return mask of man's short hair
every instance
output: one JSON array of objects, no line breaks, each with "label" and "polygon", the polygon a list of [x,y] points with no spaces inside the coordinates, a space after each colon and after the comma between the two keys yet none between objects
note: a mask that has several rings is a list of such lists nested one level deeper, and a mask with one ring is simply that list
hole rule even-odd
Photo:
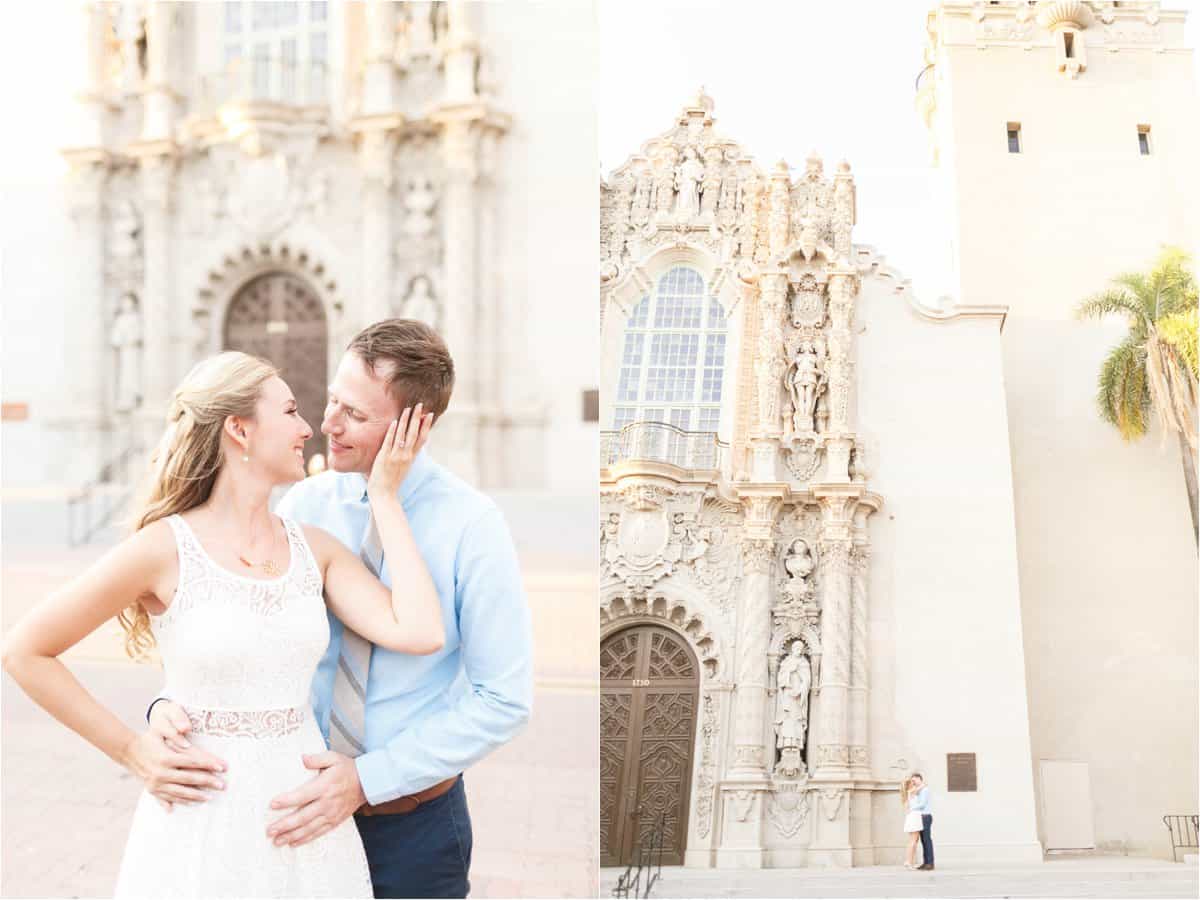
[{"label": "man's short hair", "polygon": [[422,403],[424,412],[432,412],[439,418],[448,406],[454,384],[454,365],[446,344],[434,329],[419,320],[394,318],[379,321],[362,330],[351,341],[346,350],[359,357],[373,374],[387,379],[389,389],[402,408]]}]

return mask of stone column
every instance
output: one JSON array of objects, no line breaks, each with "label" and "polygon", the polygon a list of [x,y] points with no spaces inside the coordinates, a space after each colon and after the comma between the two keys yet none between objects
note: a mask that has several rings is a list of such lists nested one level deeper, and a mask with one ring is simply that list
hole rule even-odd
[{"label": "stone column", "polygon": [[768,537],[757,537],[743,542],[743,574],[737,598],[737,619],[735,751],[734,777],[759,778],[766,776],[766,750],[764,743],[766,702],[768,683],[768,648],[770,636],[771,574],[775,550],[774,542]]},{"label": "stone column", "polygon": [[869,670],[867,579],[870,557],[870,546],[864,541],[859,542],[857,533],[850,552],[851,610],[851,653],[848,710],[848,738],[851,774],[856,779],[870,779],[869,741]]},{"label": "stone column", "polygon": [[767,654],[770,630],[770,574],[774,557],[774,541],[762,535],[743,540],[743,574],[737,597],[737,622],[734,708],[734,763],[721,785],[722,821],[721,837],[717,852],[717,866],[735,868],[763,866],[767,792],[768,787],[765,732],[768,679]]},{"label": "stone column", "polygon": [[849,467],[850,453],[853,446],[854,412],[854,337],[852,329],[855,295],[857,291],[857,276],[853,269],[838,267],[831,271],[829,277],[829,303],[830,327],[828,332],[826,370],[828,377],[828,396],[829,418],[827,428],[825,481],[831,483],[850,483]]},{"label": "stone column", "polygon": [[359,162],[363,177],[363,220],[360,297],[355,330],[396,314],[392,304],[392,267],[394,158],[396,134],[402,120],[396,113],[397,91],[393,57],[395,40],[396,6],[391,0],[371,0],[366,6],[366,48],[361,111],[350,127],[359,135],[358,150]]},{"label": "stone column", "polygon": [[[523,330],[519,326],[524,318],[518,313],[508,310],[499,289],[498,271],[481,272],[478,284],[478,339],[480,432],[480,485],[492,486],[506,483],[509,469],[505,457],[506,446],[502,430],[508,391],[504,391],[507,368],[503,362],[507,352],[519,359],[525,349]],[[485,266],[498,266],[496,219],[495,155],[498,136],[495,130],[488,128],[481,133],[479,174],[477,191],[478,213],[479,258]]]},{"label": "stone column", "polygon": [[144,262],[142,288],[140,293],[143,328],[143,401],[141,419],[145,424],[143,441],[147,450],[152,448],[162,429],[172,392],[184,374],[190,360],[187,354],[177,352],[172,325],[173,293],[173,267],[171,229],[177,161],[173,152],[146,154],[140,159]]},{"label": "stone column", "polygon": [[757,399],[757,414],[751,437],[751,480],[757,482],[773,482],[778,480],[777,475],[780,438],[782,434],[782,411],[781,400],[784,375],[787,369],[784,351],[783,319],[786,308],[787,274],[781,271],[774,271],[760,275],[758,302],[759,324],[757,350],[754,362]]},{"label": "stone column", "polygon": [[470,483],[479,483],[479,370],[477,330],[479,313],[478,217],[479,132],[473,117],[449,111],[442,117],[444,158],[447,175],[443,204],[443,229],[445,296],[443,311],[443,334],[456,365],[456,385],[451,405],[441,424],[441,434],[434,437],[438,452],[454,471]]},{"label": "stone column", "polygon": [[148,3],[146,19],[146,71],[143,89],[143,115],[141,141],[164,141],[172,138],[175,115],[176,96],[173,89],[171,60],[175,41],[175,18],[179,11],[177,4],[156,0]]},{"label": "stone column", "polygon": [[392,216],[393,160],[395,140],[394,122],[385,118],[356,123],[360,135],[358,151],[363,180],[363,223],[361,255],[362,275],[359,309],[361,318],[354,324],[356,330],[395,314],[392,305]]},{"label": "stone column", "polygon": [[826,778],[849,778],[849,756],[847,726],[847,714],[851,644],[850,596],[851,592],[849,565],[850,543],[835,537],[823,537],[819,543],[822,596],[821,632],[822,656],[819,684],[819,712],[812,737],[816,752],[811,767],[816,775]]},{"label": "stone column", "polygon": [[393,112],[396,107],[397,78],[394,63],[396,24],[396,6],[391,0],[371,0],[366,5],[366,55],[363,84],[361,115],[367,116]]},{"label": "stone column", "polygon": [[[64,368],[57,379],[59,394],[56,400],[57,410],[49,418],[73,431],[81,426],[88,433],[100,428],[106,419],[108,388],[112,381],[113,360],[106,350],[110,322],[108,298],[105,291],[105,238],[107,227],[105,200],[109,168],[102,153],[80,157],[67,156],[73,168],[68,184],[68,200],[76,238],[72,245],[69,270],[72,274],[72,299],[64,317]],[[80,481],[93,477],[98,464],[99,448],[91,437],[80,442],[89,447],[76,465],[87,466],[77,473]]]},{"label": "stone column", "polygon": [[789,242],[790,214],[790,178],[786,162],[779,161],[770,179],[769,196],[768,240],[771,260],[775,261],[784,253]]}]

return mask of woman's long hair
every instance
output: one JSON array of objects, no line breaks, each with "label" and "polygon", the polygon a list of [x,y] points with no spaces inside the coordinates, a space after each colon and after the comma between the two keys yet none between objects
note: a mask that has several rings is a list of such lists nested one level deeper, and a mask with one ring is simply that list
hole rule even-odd
[{"label": "woman's long hair", "polygon": [[[195,508],[209,498],[223,462],[222,437],[225,419],[231,415],[252,420],[264,383],[279,372],[263,359],[230,350],[205,360],[194,366],[174,392],[167,416],[166,428],[150,458],[151,472],[132,519],[133,530],[137,531],[160,519]],[[117,617],[125,632],[125,651],[133,658],[141,657],[154,644],[149,615],[138,597]]]},{"label": "woman's long hair", "polygon": [[906,809],[908,808],[908,800],[911,793],[912,785],[912,781],[911,776],[906,778],[901,782],[900,795],[901,806]]}]

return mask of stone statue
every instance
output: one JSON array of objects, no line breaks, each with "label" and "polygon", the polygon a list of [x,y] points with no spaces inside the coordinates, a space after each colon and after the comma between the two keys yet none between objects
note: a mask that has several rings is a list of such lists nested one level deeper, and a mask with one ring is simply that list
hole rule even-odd
[{"label": "stone statue", "polygon": [[813,589],[810,579],[815,566],[809,547],[803,539],[796,538],[792,543],[783,561],[783,565],[787,578],[783,591],[788,600],[802,602],[812,597]]},{"label": "stone statue", "polygon": [[707,147],[704,154],[704,172],[701,186],[700,207],[701,212],[711,218],[715,214],[719,192],[721,187],[721,173],[720,169],[724,154],[720,146],[715,144]]},{"label": "stone statue", "polygon": [[781,662],[778,673],[776,703],[774,722],[776,727],[776,747],[782,751],[779,769],[784,775],[797,775],[804,768],[799,755],[805,746],[808,720],[809,694],[812,682],[811,665],[800,640],[795,640],[791,645],[789,653]]},{"label": "stone statue", "polygon": [[814,416],[819,392],[824,385],[824,377],[820,369],[820,360],[814,344],[809,341],[802,341],[793,360],[793,372],[789,382],[789,390],[793,403],[793,431],[797,433],[809,433],[815,430]]},{"label": "stone statue", "polygon": [[433,234],[435,225],[433,216],[437,201],[437,195],[431,179],[427,176],[411,176],[407,181],[404,197],[404,218],[402,227],[405,235],[410,238],[417,239],[427,238]]},{"label": "stone statue", "polygon": [[653,189],[653,178],[649,164],[643,160],[636,165],[636,172],[635,191],[632,207],[632,221],[635,226],[644,226],[649,220],[651,200]]},{"label": "stone statue", "polygon": [[412,280],[408,296],[404,299],[403,310],[404,317],[421,321],[435,328],[438,328],[438,309],[437,302],[432,293],[432,286],[429,278],[423,275],[419,275]]},{"label": "stone statue", "polygon": [[143,342],[142,323],[136,296],[129,292],[122,296],[110,333],[109,342],[116,352],[116,369],[114,409],[118,412],[131,412],[141,404],[141,354]]},{"label": "stone statue", "polygon": [[676,169],[674,186],[678,194],[676,212],[680,219],[691,218],[699,213],[700,205],[700,187],[704,174],[704,166],[694,148],[688,147],[685,152],[683,160]]}]

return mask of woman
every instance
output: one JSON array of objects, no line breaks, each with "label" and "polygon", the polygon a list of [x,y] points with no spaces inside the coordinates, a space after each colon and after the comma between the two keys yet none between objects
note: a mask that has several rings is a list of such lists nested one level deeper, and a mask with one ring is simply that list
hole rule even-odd
[{"label": "woman", "polygon": [[902,805],[906,812],[903,829],[908,836],[908,844],[906,848],[904,867],[908,869],[913,869],[917,867],[915,861],[916,849],[923,829],[921,816],[919,812],[912,808],[917,799],[911,776],[904,780],[901,786],[900,796]]},{"label": "woman", "polygon": [[[137,806],[117,884],[117,896],[173,897],[268,896],[372,897],[366,858],[352,818],[302,847],[275,847],[266,836],[267,822],[287,812],[270,813],[270,799],[310,777],[301,756],[326,750],[309,705],[310,683],[329,638],[326,607],[370,641],[398,652],[429,654],[442,649],[444,633],[437,593],[412,539],[396,491],[427,436],[433,417],[407,411],[389,429],[368,480],[367,492],[394,586],[390,593],[350,551],[322,530],[278,519],[267,509],[271,487],[304,478],[303,445],[312,435],[289,388],[268,363],[241,353],[225,353],[196,365],[174,394],[166,431],[153,457],[150,490],[132,534],[75,581],[42,602],[14,627],[4,645],[4,666],[36,703],[146,782],[151,773],[144,741],[91,696],[57,657],[114,615],[120,617],[131,656],[158,644],[167,678],[163,693],[187,709],[195,755],[224,762],[224,779],[196,770],[192,788],[178,788],[164,800],[144,791]],[[199,787],[216,788],[202,804]]]}]

